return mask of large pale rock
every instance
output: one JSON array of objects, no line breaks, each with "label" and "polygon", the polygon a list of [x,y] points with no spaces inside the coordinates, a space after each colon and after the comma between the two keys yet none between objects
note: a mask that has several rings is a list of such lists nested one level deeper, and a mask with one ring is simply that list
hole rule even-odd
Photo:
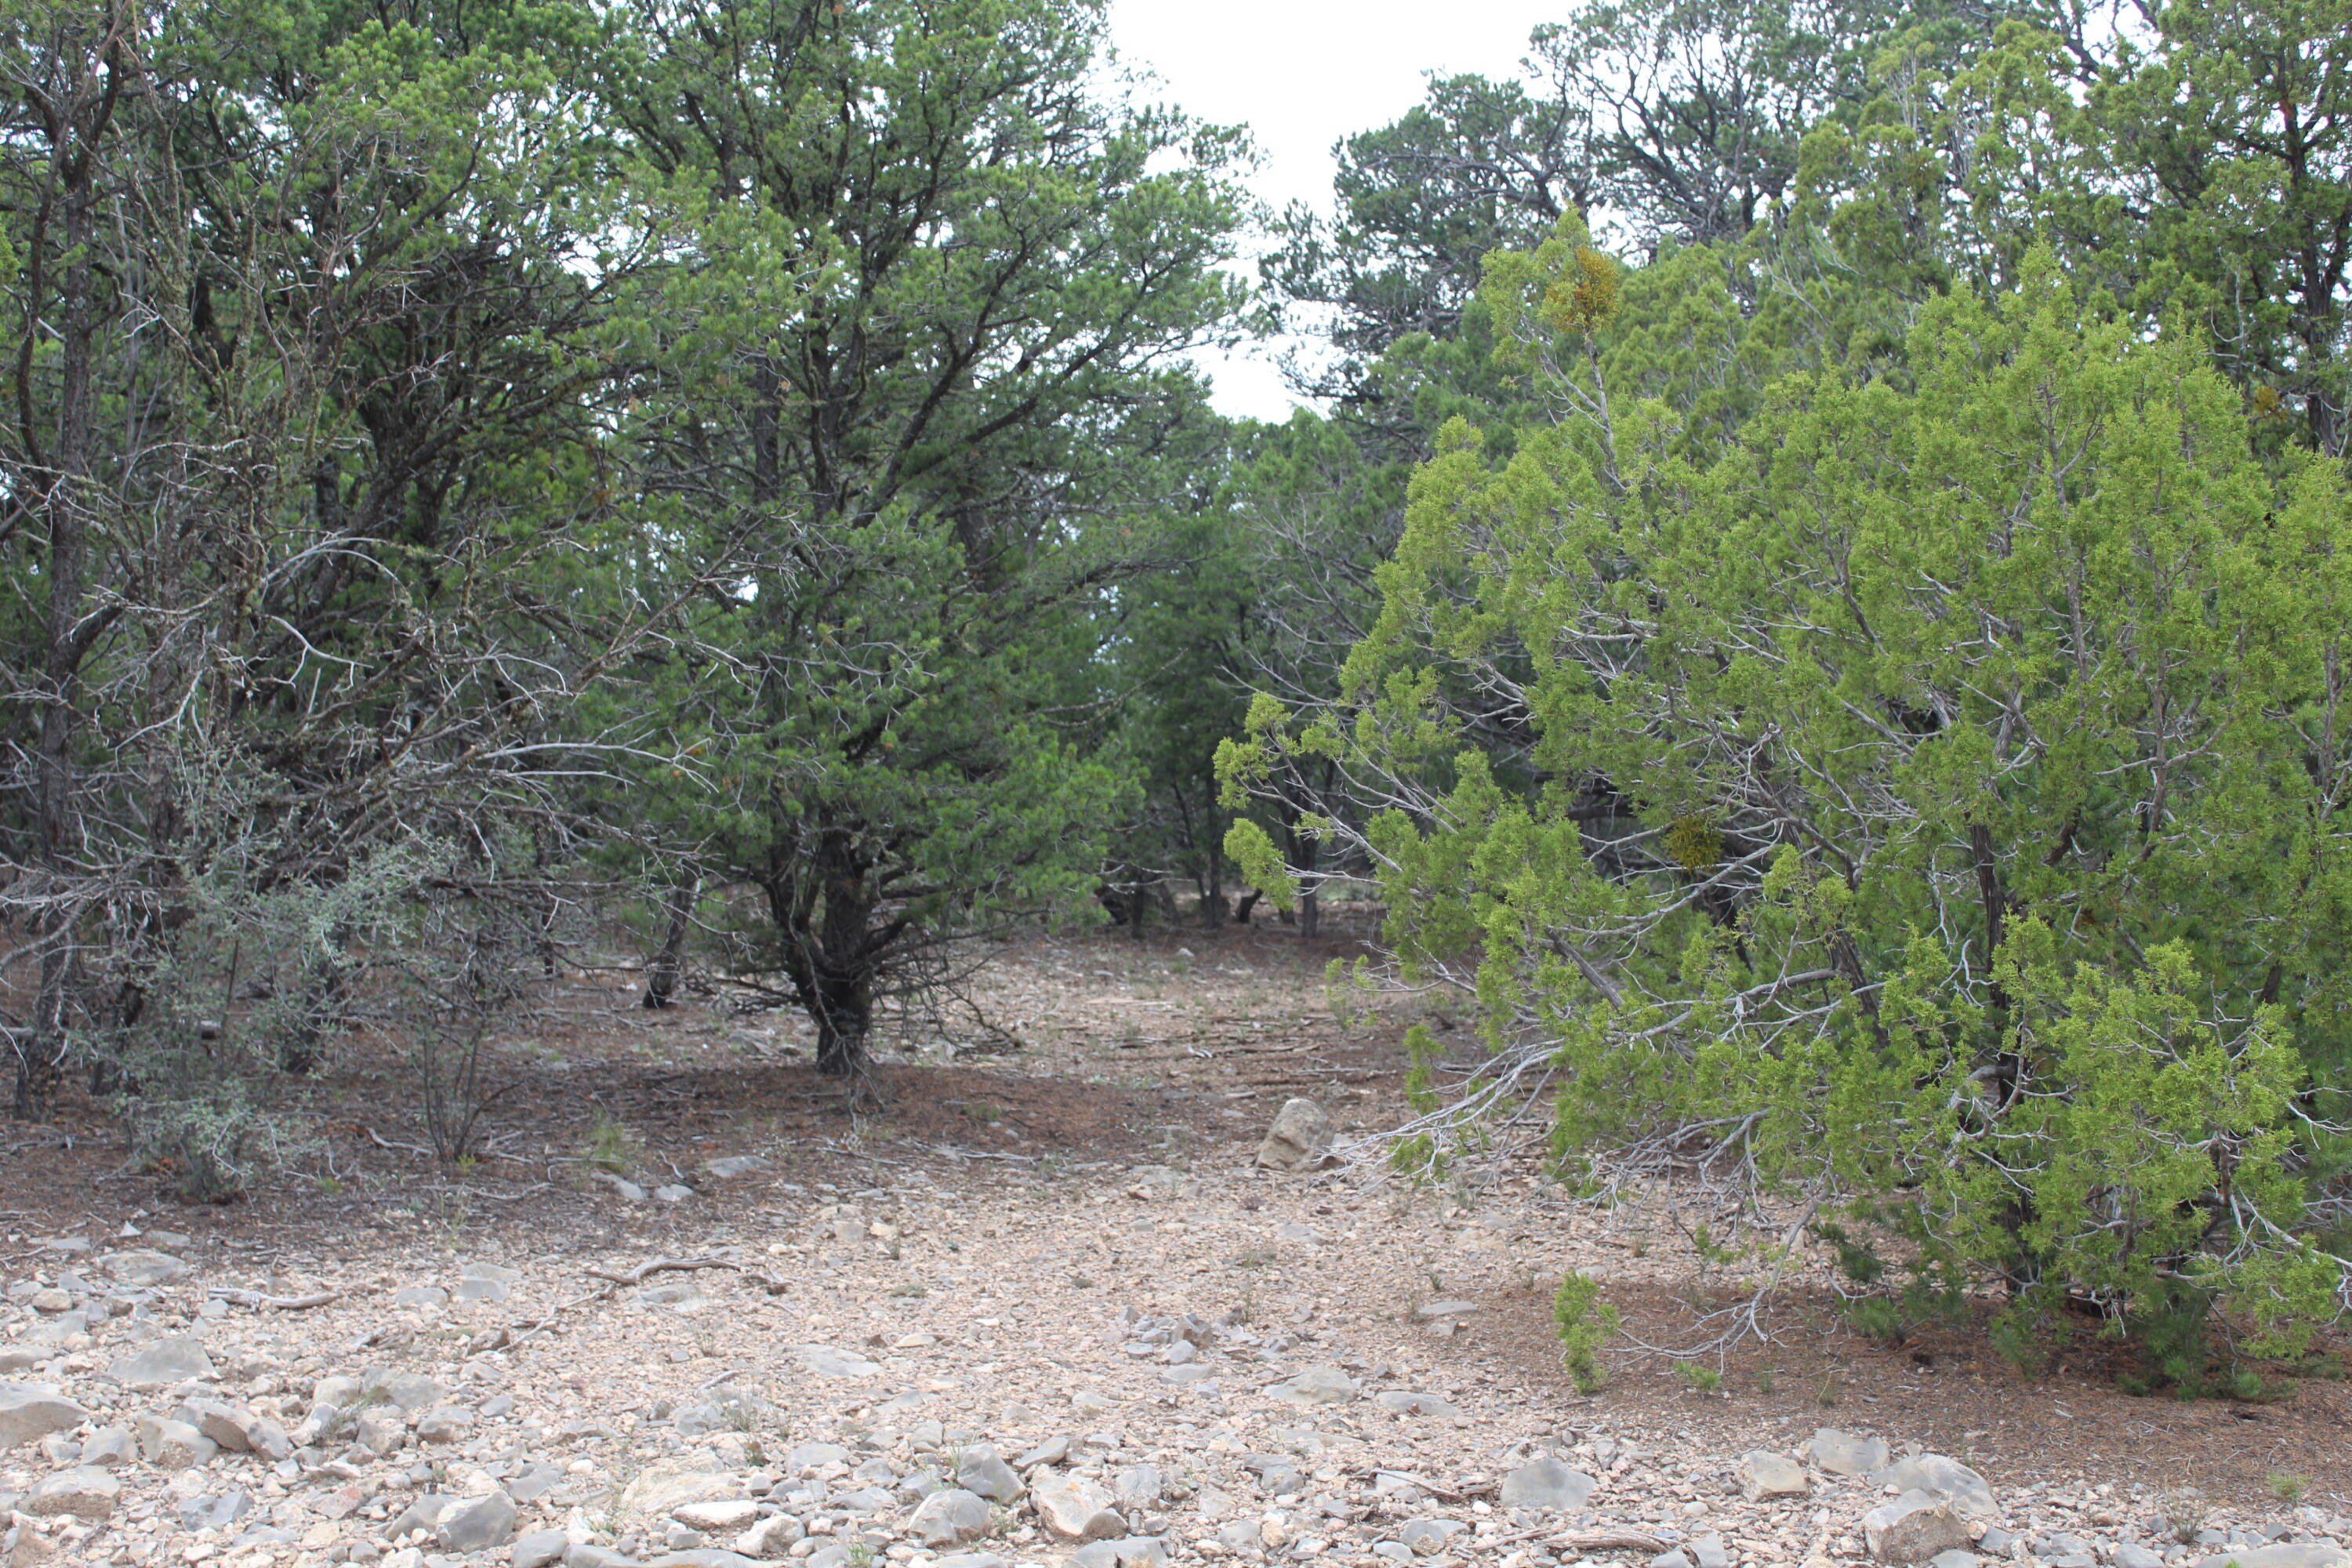
[{"label": "large pale rock", "polygon": [[1570,1467],[1555,1458],[1542,1457],[1509,1473],[1502,1482],[1498,1499],[1505,1507],[1573,1511],[1582,1509],[1596,1483],[1591,1477]]},{"label": "large pale rock", "polygon": [[2232,1563],[2238,1568],[2346,1568],[2352,1563],[2352,1552],[2330,1541],[2263,1546],[2242,1551],[2213,1553],[2199,1559],[2194,1568],[2227,1568]]},{"label": "large pale rock", "polygon": [[742,1489],[739,1478],[728,1473],[689,1468],[673,1461],[660,1461],[647,1467],[625,1486],[615,1507],[620,1515],[640,1514],[667,1517],[678,1507],[693,1502],[728,1499],[738,1495]]},{"label": "large pale rock", "polygon": [[0,1385],[0,1449],[34,1442],[49,1434],[71,1430],[89,1418],[85,1408],[50,1388],[39,1385],[10,1384]]},{"label": "large pale rock", "polygon": [[1761,1449],[1741,1455],[1735,1470],[1743,1496],[1751,1501],[1808,1495],[1811,1487],[1801,1467],[1784,1455]]},{"label": "large pale rock", "polygon": [[166,1472],[201,1467],[208,1463],[218,1452],[218,1445],[184,1421],[142,1415],[133,1427],[142,1458],[149,1465]]},{"label": "large pale rock", "polygon": [[550,1568],[562,1561],[569,1543],[567,1531],[561,1528],[549,1528],[530,1532],[516,1539],[509,1549],[509,1568]]},{"label": "large pale rock", "polygon": [[1298,1406],[1340,1404],[1353,1399],[1359,1392],[1359,1384],[1339,1366],[1327,1364],[1307,1369],[1286,1381],[1265,1390],[1270,1396]]},{"label": "large pale rock", "polygon": [[1971,1540],[1958,1515],[1939,1498],[1916,1489],[1866,1513],[1863,1521],[1866,1545],[1871,1556],[1878,1563],[1899,1565],[1927,1563],[1944,1551],[1968,1549]]},{"label": "large pale rock", "polygon": [[69,1515],[89,1522],[103,1520],[112,1512],[121,1490],[121,1482],[105,1468],[81,1466],[53,1474],[36,1486],[21,1506],[24,1511],[34,1516]]},{"label": "large pale rock", "polygon": [[109,1366],[108,1374],[113,1381],[135,1391],[149,1392],[169,1388],[186,1381],[212,1379],[215,1369],[201,1342],[192,1336],[172,1336],[159,1339],[131,1353],[118,1358]]},{"label": "large pale rock", "polygon": [[697,1531],[740,1530],[758,1517],[760,1504],[746,1498],[685,1504],[672,1510],[671,1518]]},{"label": "large pale rock", "polygon": [[1989,1485],[1981,1475],[1953,1458],[1937,1454],[1923,1454],[1900,1461],[1872,1475],[1873,1484],[1895,1487],[1899,1492],[1924,1491],[1948,1505],[1963,1519],[1991,1518],[1999,1512]]},{"label": "large pale rock", "polygon": [[1883,1439],[1874,1436],[1857,1436],[1834,1428],[1818,1428],[1807,1447],[1814,1466],[1832,1474],[1851,1476],[1866,1475],[1887,1465],[1890,1451]]},{"label": "large pale rock", "polygon": [[190,1266],[182,1259],[162,1252],[141,1248],[115,1253],[101,1260],[100,1267],[120,1285],[135,1289],[151,1288],[176,1281],[190,1273]]},{"label": "large pale rock", "polygon": [[1257,1164],[1280,1171],[1311,1170],[1322,1164],[1333,1142],[1334,1131],[1328,1117],[1315,1101],[1303,1098],[1291,1098],[1280,1108],[1255,1156]]},{"label": "large pale rock", "polygon": [[1003,1459],[993,1445],[981,1444],[964,1450],[958,1457],[956,1481],[961,1488],[985,1499],[1008,1505],[1019,1500],[1025,1489],[1017,1473]]},{"label": "large pale rock", "polygon": [[932,1549],[962,1545],[987,1534],[992,1521],[990,1501],[971,1490],[956,1488],[935,1491],[924,1500],[908,1521],[907,1528],[919,1543]]},{"label": "large pale rock", "polygon": [[1109,1539],[1126,1534],[1126,1521],[1113,1505],[1111,1494],[1097,1483],[1082,1476],[1053,1474],[1042,1479],[1031,1496],[1039,1521],[1050,1535],[1064,1542],[1081,1542]]}]

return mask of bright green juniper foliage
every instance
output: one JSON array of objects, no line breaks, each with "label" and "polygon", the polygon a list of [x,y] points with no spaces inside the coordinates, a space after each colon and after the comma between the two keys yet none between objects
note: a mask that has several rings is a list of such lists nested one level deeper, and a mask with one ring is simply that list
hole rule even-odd
[{"label": "bright green juniper foliage", "polygon": [[[1695,1133],[1779,1180],[1853,1197],[1917,1249],[1917,1265],[1999,1271],[2027,1299],[2073,1291],[2126,1314],[2177,1280],[2207,1293],[2264,1349],[2292,1350],[2332,1310],[2345,1266],[2312,1240],[2344,1155],[2336,1131],[2347,1031],[2346,623],[2352,507],[2336,464],[2263,450],[2240,395],[2189,332],[2149,333],[2080,298],[2046,251],[2029,255],[2013,290],[1930,300],[1906,338],[1903,377],[1799,372],[1759,382],[1733,439],[1704,432],[1691,413],[1717,390],[1678,372],[1658,311],[1690,312],[1597,252],[1572,218],[1537,251],[1489,258],[1486,287],[1515,358],[1560,411],[1496,462],[1460,421],[1413,480],[1404,538],[1381,574],[1382,616],[1349,667],[1349,703],[1297,718],[1265,700],[1223,762],[1234,795],[1300,749],[1380,778],[1394,802],[1360,836],[1389,900],[1388,939],[1409,970],[1450,972],[1475,988],[1494,1050],[1559,1066],[1559,1149],[1571,1161]],[[1278,867],[1242,826],[1235,858],[1278,888]],[[1523,747],[1478,744],[1500,710],[1520,716]],[[1649,377],[1616,371],[1641,342]]]}]

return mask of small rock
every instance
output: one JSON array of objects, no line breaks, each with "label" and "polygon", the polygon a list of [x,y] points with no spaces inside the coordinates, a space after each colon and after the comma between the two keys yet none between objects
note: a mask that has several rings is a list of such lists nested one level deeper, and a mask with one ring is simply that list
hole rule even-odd
[{"label": "small rock", "polygon": [[1396,1538],[1420,1556],[1433,1556],[1444,1550],[1452,1538],[1466,1528],[1460,1521],[1438,1519],[1409,1521],[1396,1531]]},{"label": "small rock", "polygon": [[1114,1500],[1107,1489],[1088,1478],[1055,1473],[1040,1481],[1031,1496],[1039,1521],[1050,1534],[1063,1541],[1085,1542],[1115,1537],[1127,1533],[1126,1521],[1114,1506]]},{"label": "small rock", "polygon": [[[591,1544],[573,1544],[566,1547],[562,1561],[565,1568],[637,1568],[635,1560],[613,1549]],[[388,1558],[379,1568],[393,1568]]]},{"label": "small rock", "polygon": [[1007,1568],[1006,1559],[993,1553],[977,1552],[953,1555],[937,1558],[929,1568]]},{"label": "small rock", "polygon": [[1158,1536],[1129,1536],[1098,1541],[1081,1547],[1072,1554],[1070,1561],[1076,1568],[1165,1568],[1167,1554],[1165,1544]]},{"label": "small rock", "polygon": [[2109,1552],[2109,1562],[2116,1568],[2165,1568],[2162,1554],[2137,1544],[2126,1542],[2117,1545]]},{"label": "small rock", "polygon": [[644,1568],[758,1568],[755,1561],[730,1551],[713,1548],[701,1548],[673,1552],[651,1559]]},{"label": "small rock", "polygon": [[789,1515],[779,1514],[763,1519],[738,1536],[732,1544],[735,1552],[760,1560],[784,1556],[790,1548],[803,1537],[803,1528],[798,1520]]},{"label": "small rock", "polygon": [[58,1314],[70,1310],[74,1305],[72,1297],[65,1290],[53,1287],[35,1290],[27,1300],[30,1306],[37,1312],[45,1314]]},{"label": "small rock", "polygon": [[412,1414],[436,1405],[445,1399],[449,1391],[446,1385],[420,1373],[371,1373],[362,1382],[361,1394],[378,1394],[404,1414]]},{"label": "small rock", "polygon": [[1969,1467],[1945,1456],[1928,1453],[1907,1458],[1872,1475],[1873,1484],[1895,1487],[1899,1492],[1922,1491],[1945,1503],[1962,1518],[1990,1518],[1998,1512],[1990,1487],[1982,1476]]},{"label": "small rock", "polygon": [[159,1251],[142,1248],[114,1253],[101,1260],[99,1267],[120,1285],[135,1289],[151,1288],[173,1282],[185,1277],[190,1271],[190,1266],[182,1259]]},{"label": "small rock", "polygon": [[993,1445],[981,1444],[965,1450],[959,1458],[956,1477],[959,1487],[985,1499],[1008,1505],[1017,1500],[1026,1489],[1016,1472],[1005,1463]]},{"label": "small rock", "polygon": [[1067,1436],[1055,1436],[1035,1446],[1011,1462],[1017,1471],[1026,1471],[1042,1465],[1058,1465],[1067,1461],[1072,1442]]},{"label": "small rock", "polygon": [[1570,1467],[1555,1458],[1542,1457],[1509,1473],[1503,1481],[1498,1495],[1503,1507],[1572,1511],[1582,1510],[1595,1484],[1593,1478]]},{"label": "small rock", "polygon": [[89,1418],[84,1407],[45,1386],[0,1384],[0,1449],[34,1442],[53,1433],[69,1431]]},{"label": "small rock", "polygon": [[112,1513],[121,1490],[121,1483],[107,1470],[94,1466],[80,1466],[51,1475],[37,1484],[20,1505],[24,1512],[37,1517],[69,1515],[87,1521],[101,1521]]},{"label": "small rock", "polygon": [[435,1408],[419,1418],[415,1430],[418,1441],[429,1444],[449,1444],[462,1442],[471,1435],[474,1426],[474,1413],[462,1406],[450,1405]]},{"label": "small rock", "polygon": [[847,1465],[852,1457],[849,1449],[839,1445],[821,1442],[798,1444],[787,1455],[786,1468],[792,1475],[805,1476],[824,1465],[836,1463]]},{"label": "small rock", "polygon": [[467,1553],[507,1543],[512,1537],[519,1511],[511,1499],[503,1490],[494,1490],[483,1498],[465,1500],[443,1512],[435,1531],[436,1540],[446,1551]]},{"label": "small rock", "polygon": [[988,1500],[971,1490],[959,1488],[936,1491],[923,1500],[908,1521],[907,1530],[919,1543],[935,1550],[944,1547],[960,1546],[987,1534],[992,1518]]},{"label": "small rock", "polygon": [[1693,1568],[1691,1558],[1683,1548],[1675,1547],[1648,1560],[1647,1568]]},{"label": "small rock", "polygon": [[1426,1303],[1415,1309],[1415,1318],[1424,1321],[1433,1321],[1471,1314],[1478,1310],[1477,1303],[1469,1300],[1449,1300]]},{"label": "small rock", "polygon": [[698,1531],[739,1530],[758,1517],[759,1505],[752,1500],[738,1499],[683,1504],[672,1510],[672,1518]]},{"label": "small rock", "polygon": [[447,1290],[437,1286],[411,1286],[396,1290],[391,1302],[394,1307],[445,1306],[449,1299]]},{"label": "small rock", "polygon": [[1375,1402],[1383,1408],[1402,1415],[1444,1417],[1458,1416],[1461,1413],[1458,1407],[1449,1401],[1435,1395],[1413,1391],[1388,1390],[1375,1395]]},{"label": "small rock", "polygon": [[135,1463],[138,1456],[131,1431],[118,1426],[109,1426],[97,1430],[82,1447],[81,1463],[110,1468],[121,1468]]},{"label": "small rock", "polygon": [[509,1558],[510,1568],[548,1568],[562,1560],[569,1543],[566,1531],[559,1527],[532,1531],[517,1538],[509,1548]]},{"label": "small rock", "polygon": [[1730,1568],[1731,1559],[1719,1534],[1710,1532],[1692,1538],[1687,1547],[1696,1568]]},{"label": "small rock", "polygon": [[[591,1178],[611,1188],[624,1202],[639,1203],[646,1201],[647,1194],[645,1188],[614,1173],[600,1171],[591,1173]],[[571,1565],[567,1555],[568,1568],[576,1568],[576,1565]]]},{"label": "small rock", "polygon": [[215,1372],[199,1340],[189,1336],[171,1336],[156,1340],[138,1351],[116,1359],[109,1367],[107,1376],[132,1391],[151,1392],[169,1388],[187,1381],[212,1379]]},{"label": "small rock", "polygon": [[1280,1108],[1255,1156],[1257,1165],[1287,1172],[1317,1168],[1324,1163],[1333,1141],[1333,1128],[1328,1116],[1315,1101],[1303,1098],[1291,1098]]},{"label": "small rock", "polygon": [[1269,1396],[1295,1405],[1315,1405],[1344,1403],[1355,1397],[1359,1391],[1358,1384],[1338,1366],[1326,1364],[1307,1369],[1286,1381],[1265,1390]]},{"label": "small rock", "polygon": [[769,1161],[757,1155],[737,1155],[714,1158],[703,1163],[702,1169],[712,1177],[720,1180],[730,1180],[766,1172],[772,1168]]},{"label": "small rock", "polygon": [[617,1515],[645,1514],[666,1518],[678,1506],[698,1501],[728,1500],[740,1495],[741,1485],[735,1476],[705,1468],[692,1468],[677,1461],[656,1461],[639,1473],[623,1490],[614,1509]]},{"label": "small rock", "polygon": [[484,1278],[465,1278],[458,1281],[456,1290],[456,1299],[463,1302],[504,1303],[509,1299],[509,1287],[505,1281]]},{"label": "small rock", "polygon": [[665,1203],[675,1204],[682,1202],[696,1195],[695,1188],[678,1184],[664,1184],[653,1189],[653,1196],[657,1200]]},{"label": "small rock", "polygon": [[225,1529],[249,1514],[254,1504],[251,1495],[240,1489],[233,1489],[217,1497],[195,1497],[182,1503],[179,1511],[184,1524],[191,1531]]},{"label": "small rock", "polygon": [[1868,1552],[1879,1563],[1893,1564],[1925,1563],[1945,1550],[1967,1550],[1971,1542],[1958,1516],[1937,1496],[1916,1489],[1865,1513],[1863,1521]]},{"label": "small rock", "polygon": [[[1979,1568],[1984,1560],[1977,1552],[1958,1549],[1952,1549],[1937,1553],[1930,1561],[1930,1568]],[[2158,1555],[2156,1562],[2160,1565],[2163,1560]]]},{"label": "small rock", "polygon": [[1750,1501],[1807,1495],[1811,1487],[1801,1467],[1784,1455],[1756,1449],[1741,1456],[1734,1470],[1743,1496]]},{"label": "small rock", "polygon": [[1833,1428],[1818,1429],[1808,1445],[1808,1451],[1816,1468],[1832,1474],[1851,1476],[1865,1475],[1884,1468],[1888,1463],[1889,1450],[1882,1438],[1857,1436]]}]

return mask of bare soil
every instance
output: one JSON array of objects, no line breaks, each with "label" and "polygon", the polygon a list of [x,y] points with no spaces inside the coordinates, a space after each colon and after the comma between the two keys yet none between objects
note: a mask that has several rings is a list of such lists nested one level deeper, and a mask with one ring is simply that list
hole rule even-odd
[{"label": "bare soil", "polygon": [[[1401,1185],[1364,1161],[1311,1175],[1258,1170],[1251,1156],[1286,1097],[1314,1097],[1349,1137],[1365,1138],[1402,1118],[1406,1024],[1455,1022],[1439,998],[1391,994],[1367,1017],[1336,1016],[1324,969],[1361,951],[1344,921],[1310,943],[1284,926],[1038,937],[1003,945],[950,1030],[957,1048],[894,1054],[879,1069],[880,1110],[856,1109],[809,1065],[809,1036],[794,1016],[713,987],[661,1014],[642,1011],[626,956],[565,974],[495,1045],[496,1100],[479,1161],[458,1172],[435,1163],[392,1050],[355,1040],[309,1106],[323,1141],[302,1172],[231,1205],[179,1204],[164,1173],[129,1168],[120,1133],[94,1104],[71,1099],[47,1124],[7,1127],[0,1152],[0,1273],[18,1283],[85,1265],[48,1243],[86,1237],[99,1254],[161,1231],[198,1273],[157,1311],[257,1356],[246,1390],[296,1418],[319,1377],[406,1360],[458,1385],[476,1375],[519,1392],[518,1436],[479,1463],[565,1444],[576,1484],[544,1504],[555,1521],[678,1447],[665,1412],[730,1379],[765,1385],[781,1438],[901,1431],[922,1416],[1011,1446],[1106,1420],[1131,1451],[1196,1455],[1294,1421],[1369,1447],[1363,1464],[1412,1464],[1439,1501],[1476,1498],[1508,1464],[1549,1447],[1603,1473],[1602,1517],[1681,1531],[1719,1516],[1746,1560],[1851,1555],[1870,1487],[1828,1481],[1784,1517],[1721,1512],[1722,1475],[1746,1449],[1793,1450],[1822,1425],[1954,1456],[1982,1472],[2006,1502],[2009,1528],[2151,1516],[2161,1495],[2194,1484],[2244,1530],[2352,1510],[2346,1384],[2304,1376],[2261,1403],[2128,1397],[2116,1386],[2119,1351],[2089,1334],[2032,1379],[1994,1357],[1979,1323],[1934,1324],[1888,1345],[1851,1331],[1825,1271],[1803,1275],[1765,1321],[1772,1336],[1697,1362],[1710,1380],[1623,1342],[1610,1349],[1611,1385],[1586,1398],[1561,1371],[1549,1298],[1565,1268],[1597,1274],[1634,1342],[1674,1346],[1740,1284],[1711,1274],[1686,1237],[1696,1217],[1672,1192],[1596,1210],[1548,1180],[1533,1121],[1443,1185]],[[1347,1368],[1365,1392],[1408,1388],[1452,1401],[1454,1417],[1285,1411],[1262,1394],[1278,1376],[1323,1362]],[[1232,1342],[1208,1382],[1179,1385],[1123,1347],[1122,1313],[1223,1318]],[[400,1287],[454,1281],[461,1260],[507,1263],[524,1276],[510,1303],[395,1304]],[[630,1201],[590,1173],[595,1127],[624,1132],[631,1180],[697,1188],[679,1201]],[[100,1386],[121,1319],[24,1373],[74,1388]],[[197,1284],[337,1295],[323,1309],[228,1313],[204,1308]],[[811,1374],[791,1348],[822,1342],[877,1359],[871,1386]],[[731,1262],[611,1291],[598,1279],[663,1257]],[[28,1491],[46,1466],[30,1447],[0,1452],[0,1492]],[[144,1562],[133,1532],[85,1539],[90,1561]],[[37,1313],[9,1303],[0,1348],[42,1341]],[[317,1545],[247,1549],[253,1564],[328,1561]],[[495,1327],[516,1347],[488,1359],[454,1346]],[[748,1153],[767,1169],[718,1180],[704,1162]],[[560,1423],[593,1416],[609,1433],[563,1436]],[[1211,1521],[1170,1510],[1173,1542]],[[1202,1471],[1213,1502],[1234,1486]]]}]

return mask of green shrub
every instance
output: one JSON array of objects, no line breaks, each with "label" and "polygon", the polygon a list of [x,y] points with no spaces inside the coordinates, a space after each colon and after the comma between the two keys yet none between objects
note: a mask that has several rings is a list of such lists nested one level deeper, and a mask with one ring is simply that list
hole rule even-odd
[{"label": "green shrub", "polygon": [[1564,1275],[1554,1299],[1554,1317],[1563,1346],[1563,1361],[1579,1392],[1590,1395],[1605,1386],[1609,1377],[1597,1354],[1601,1346],[1622,1328],[1618,1309],[1602,1300],[1600,1282],[1573,1270]]}]

